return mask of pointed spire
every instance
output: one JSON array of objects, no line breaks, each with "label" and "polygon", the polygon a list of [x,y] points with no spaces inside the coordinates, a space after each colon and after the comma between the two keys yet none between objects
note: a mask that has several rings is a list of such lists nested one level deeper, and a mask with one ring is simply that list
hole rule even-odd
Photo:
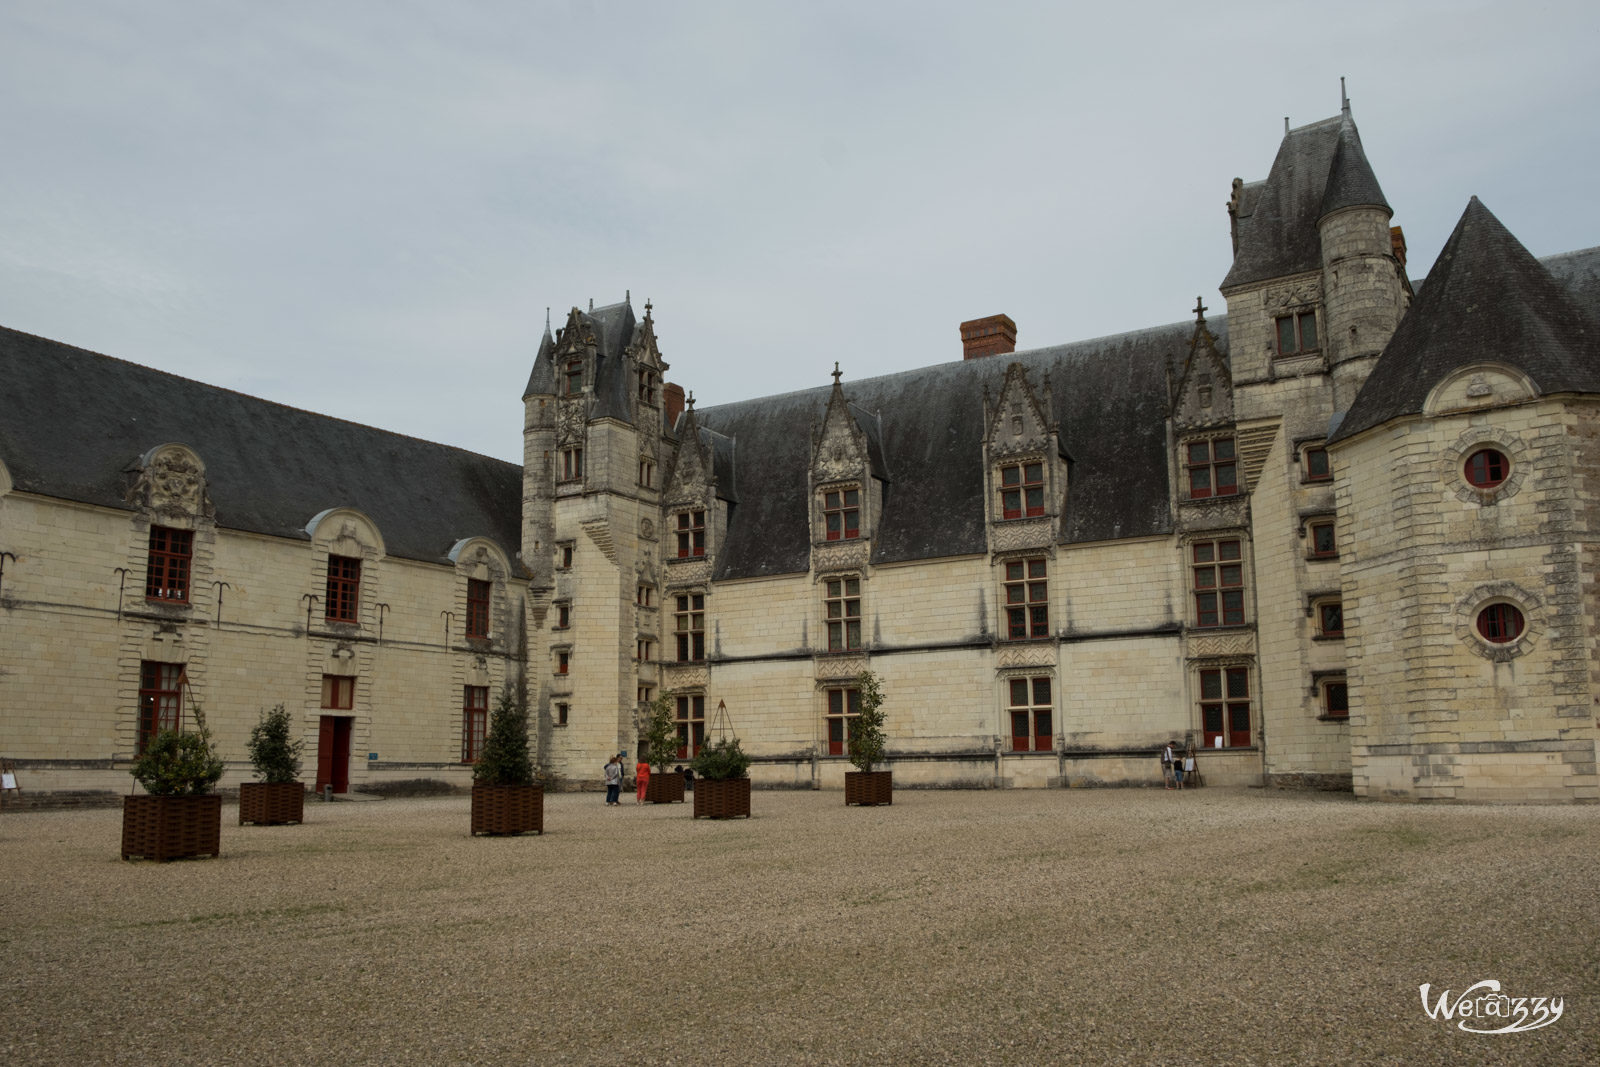
[{"label": "pointed spire", "polygon": [[1381,208],[1392,216],[1392,208],[1388,205],[1362,146],[1359,133],[1351,116],[1348,99],[1344,99],[1340,127],[1318,218],[1324,217],[1343,208],[1362,206]]},{"label": "pointed spire", "polygon": [[1345,76],[1340,76],[1341,96],[1341,111],[1343,116],[1349,116],[1350,112],[1350,103],[1346,91]]}]

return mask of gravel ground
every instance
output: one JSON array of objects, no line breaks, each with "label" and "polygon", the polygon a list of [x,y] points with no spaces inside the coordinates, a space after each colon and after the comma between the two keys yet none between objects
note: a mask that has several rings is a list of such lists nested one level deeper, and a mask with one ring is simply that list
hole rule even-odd
[{"label": "gravel ground", "polygon": [[[221,858],[160,865],[119,860],[120,811],[6,813],[0,821],[0,1062],[9,1064],[728,1063],[1595,1063],[1600,1057],[1600,808],[1423,807],[1358,803],[1344,796],[1206,790],[899,792],[892,808],[845,809],[841,792],[756,792],[751,821],[693,822],[686,806],[604,808],[599,793],[548,796],[544,837],[470,839],[465,797],[309,806],[303,827],[239,827],[225,806]],[[1419,984],[1459,991],[1491,977],[1510,995],[1563,997],[1562,1018],[1535,1032],[1480,1037],[1423,1013]]]}]

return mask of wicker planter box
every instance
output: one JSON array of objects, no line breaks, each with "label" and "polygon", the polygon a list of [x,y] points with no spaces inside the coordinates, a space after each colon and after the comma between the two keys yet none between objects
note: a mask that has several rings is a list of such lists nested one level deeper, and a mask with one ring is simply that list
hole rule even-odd
[{"label": "wicker planter box", "polygon": [[498,786],[473,785],[471,797],[471,834],[511,835],[531,832],[543,834],[543,786],[535,784]]},{"label": "wicker planter box", "polygon": [[305,791],[302,783],[296,781],[284,783],[271,783],[253,782],[241,783],[239,790],[239,824],[276,825],[303,822]]},{"label": "wicker planter box", "polygon": [[893,805],[892,771],[883,770],[866,772],[854,771],[845,773],[845,802],[847,806],[852,804],[864,806]]},{"label": "wicker planter box", "polygon": [[217,856],[220,852],[221,795],[213,794],[179,796],[125,795],[121,850],[123,860],[138,857],[162,862],[198,856]]},{"label": "wicker planter box", "polygon": [[749,778],[720,780],[697,779],[693,793],[693,817],[723,818],[750,817],[751,782]]},{"label": "wicker planter box", "polygon": [[684,779],[681,773],[668,771],[652,773],[646,784],[645,801],[653,803],[682,803],[685,799]]}]

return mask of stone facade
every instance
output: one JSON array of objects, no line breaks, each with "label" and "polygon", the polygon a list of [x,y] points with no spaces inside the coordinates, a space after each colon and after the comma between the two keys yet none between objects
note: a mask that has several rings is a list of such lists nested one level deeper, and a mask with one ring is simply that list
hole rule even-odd
[{"label": "stone facade", "polygon": [[[21,390],[0,439],[24,444],[0,456],[0,611],[4,611],[5,750],[33,791],[120,790],[163,691],[176,688],[182,720],[203,706],[236,781],[258,709],[282,702],[296,711],[307,746],[306,783],[364,789],[417,779],[467,783],[475,712],[522,676],[534,703],[539,763],[552,777],[590,783],[613,751],[635,752],[640,705],[668,694],[680,723],[681,758],[725,728],[740,736],[761,785],[839,788],[856,678],[870,668],[884,683],[889,762],[899,785],[992,788],[1157,784],[1162,745],[1193,746],[1207,784],[1342,788],[1380,799],[1595,802],[1598,500],[1600,496],[1600,249],[1559,257],[1560,278],[1526,254],[1475,201],[1425,286],[1407,278],[1401,237],[1346,111],[1288,133],[1265,181],[1233,184],[1234,263],[1221,287],[1227,313],[1090,342],[1022,352],[976,350],[913,372],[812,390],[701,410],[668,382],[650,305],[576,308],[542,339],[524,395],[524,462],[518,467],[274,407],[11,333],[0,347]],[[147,426],[114,420],[109,443],[60,438],[35,410],[70,379],[107,413],[136,393],[188,392]],[[181,597],[162,584],[172,556],[182,556]]]}]

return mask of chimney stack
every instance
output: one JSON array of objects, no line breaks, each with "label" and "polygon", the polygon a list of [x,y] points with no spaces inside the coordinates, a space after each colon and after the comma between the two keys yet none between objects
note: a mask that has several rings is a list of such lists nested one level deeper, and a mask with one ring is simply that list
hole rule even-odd
[{"label": "chimney stack", "polygon": [[665,429],[671,431],[685,408],[685,392],[682,386],[671,382],[664,382],[662,390]]},{"label": "chimney stack", "polygon": [[1010,354],[1016,350],[1016,323],[1003,313],[983,318],[966,321],[960,324],[964,360],[971,360],[999,354]]},{"label": "chimney stack", "polygon": [[1405,268],[1407,245],[1401,226],[1392,226],[1390,230],[1391,248],[1401,268]]}]

